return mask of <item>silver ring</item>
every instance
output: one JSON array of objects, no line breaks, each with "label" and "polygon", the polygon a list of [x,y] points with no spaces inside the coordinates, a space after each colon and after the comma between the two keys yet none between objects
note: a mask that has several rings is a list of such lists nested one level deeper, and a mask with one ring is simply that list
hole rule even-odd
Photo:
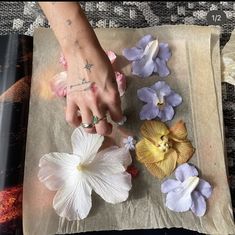
[{"label": "silver ring", "polygon": [[98,116],[93,116],[93,123],[94,125],[98,124],[101,120],[104,120],[108,118],[105,116],[101,118],[97,117]]},{"label": "silver ring", "polygon": [[116,123],[120,126],[125,125],[123,124],[127,121],[127,117],[125,116],[123,116],[123,119],[121,121],[117,122]]},{"label": "silver ring", "polygon": [[85,128],[92,128],[94,126],[93,123],[88,123],[90,124],[86,123],[81,123],[82,127]]}]

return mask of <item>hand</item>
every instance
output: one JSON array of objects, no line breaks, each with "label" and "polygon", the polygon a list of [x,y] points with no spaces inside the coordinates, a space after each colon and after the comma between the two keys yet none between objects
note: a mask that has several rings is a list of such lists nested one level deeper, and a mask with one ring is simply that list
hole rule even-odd
[{"label": "hand", "polygon": [[107,122],[106,115],[109,112],[111,119],[115,122],[120,122],[123,118],[120,97],[117,86],[114,72],[111,64],[106,54],[100,46],[92,47],[86,48],[80,48],[78,47],[74,50],[66,55],[66,57],[68,64],[68,79],[67,98],[66,121],[73,126],[77,126],[81,124],[92,124],[94,116],[98,117],[99,121],[90,128],[85,128],[86,131],[90,133],[97,133],[103,135],[109,135],[112,131],[112,125]]}]

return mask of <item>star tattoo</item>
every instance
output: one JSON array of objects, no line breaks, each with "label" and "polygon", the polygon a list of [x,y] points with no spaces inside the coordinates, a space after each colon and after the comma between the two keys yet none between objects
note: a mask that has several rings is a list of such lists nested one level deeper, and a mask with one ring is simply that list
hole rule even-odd
[{"label": "star tattoo", "polygon": [[91,72],[91,68],[95,65],[89,63],[87,59],[86,62],[86,64],[84,68],[85,69],[89,70],[89,72]]}]

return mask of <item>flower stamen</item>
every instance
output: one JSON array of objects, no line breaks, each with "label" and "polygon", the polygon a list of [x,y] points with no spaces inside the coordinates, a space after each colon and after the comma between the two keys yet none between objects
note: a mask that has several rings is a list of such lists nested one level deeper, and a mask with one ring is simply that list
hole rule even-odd
[{"label": "flower stamen", "polygon": [[78,171],[83,171],[85,167],[81,164],[78,164],[76,168],[77,168]]},{"label": "flower stamen", "polygon": [[167,153],[172,146],[172,144],[170,142],[169,138],[166,136],[164,135],[159,138],[162,139],[158,142],[157,146],[161,152],[166,153]]}]

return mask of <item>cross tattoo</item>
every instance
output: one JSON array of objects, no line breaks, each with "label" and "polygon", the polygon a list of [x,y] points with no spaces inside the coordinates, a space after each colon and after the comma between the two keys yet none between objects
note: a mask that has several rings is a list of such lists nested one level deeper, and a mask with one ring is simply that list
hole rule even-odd
[{"label": "cross tattoo", "polygon": [[85,69],[89,70],[90,73],[91,71],[92,66],[94,66],[94,65],[89,63],[87,59],[86,61],[86,64],[84,68]]}]

